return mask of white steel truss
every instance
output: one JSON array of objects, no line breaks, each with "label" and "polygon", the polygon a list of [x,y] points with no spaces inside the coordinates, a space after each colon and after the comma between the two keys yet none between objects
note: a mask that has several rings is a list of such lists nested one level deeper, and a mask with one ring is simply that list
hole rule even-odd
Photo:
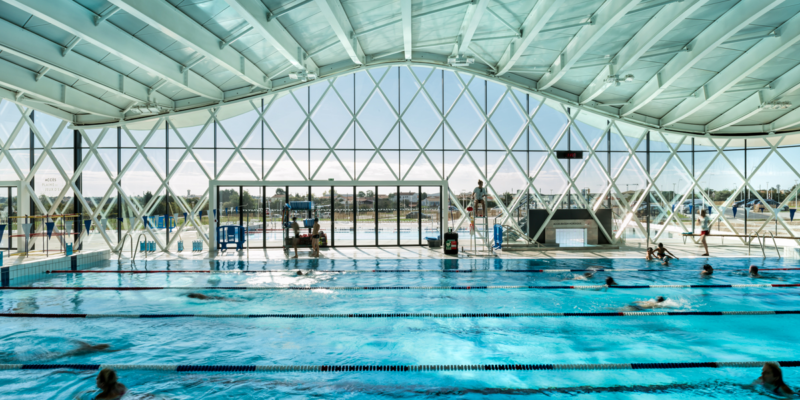
[{"label": "white steel truss", "polygon": [[[713,209],[712,218],[734,234],[746,235],[724,212],[745,189],[762,202],[770,215],[751,224],[750,233],[764,231],[775,222],[794,237],[792,227],[780,216],[751,183],[771,156],[800,181],[800,174],[779,148],[785,136],[768,137],[762,146],[767,153],[754,168],[743,172],[726,153],[733,139],[701,138],[712,145],[706,165],[688,164],[681,156],[690,138],[636,127],[611,119],[592,127],[580,121],[585,111],[523,93],[511,85],[496,85],[490,103],[483,78],[432,68],[403,66],[356,72],[362,89],[356,92],[356,75],[324,80],[289,93],[264,97],[262,104],[250,100],[241,116],[222,118],[224,106],[198,112],[195,127],[184,127],[174,114],[151,119],[144,131],[140,122],[102,128],[92,134],[88,128],[77,128],[84,148],[80,162],[73,167],[62,165],[55,153],[73,133],[63,120],[43,133],[39,119],[31,117],[32,110],[6,101],[0,102],[0,168],[7,166],[20,181],[39,214],[56,214],[68,209],[73,195],[95,227],[112,214],[115,207],[126,207],[128,231],[145,230],[161,251],[173,248],[186,228],[195,228],[199,240],[209,243],[209,231],[197,213],[209,210],[209,192],[204,190],[195,203],[189,203],[170,184],[182,178],[182,166],[195,162],[199,170],[197,187],[206,187],[203,181],[221,180],[286,181],[273,175],[291,168],[304,181],[320,181],[331,165],[342,170],[347,181],[374,182],[364,174],[375,169],[385,170],[385,181],[418,182],[417,170],[429,171],[428,179],[451,181],[464,172],[484,181],[490,197],[501,199],[508,176],[522,181],[523,187],[512,192],[511,201],[497,201],[498,221],[528,242],[536,241],[567,196],[579,207],[587,210],[608,242],[619,243],[628,227],[657,242],[665,232],[684,232],[692,229],[674,207],[695,196]],[[742,182],[719,206],[701,186],[701,182],[719,159]],[[167,241],[141,219],[153,214],[166,195],[174,199],[177,211],[187,216]],[[526,199],[535,201],[549,216],[537,232],[528,232],[513,215]],[[43,166],[51,164],[63,183],[55,197],[37,193],[32,183]],[[85,196],[77,182],[92,164],[111,182],[99,196]],[[102,155],[104,139],[116,135],[118,129],[130,153],[113,165]],[[141,169],[151,175],[150,198],[143,202],[122,185]],[[340,106],[343,130],[321,135],[328,121],[320,118],[320,111],[332,104]],[[686,179],[687,186],[667,197],[658,183],[671,167]],[[652,170],[641,157],[644,143],[663,142],[666,158]],[[555,155],[560,149],[572,138],[572,149],[581,148],[588,155],[568,168]],[[658,232],[652,235],[638,213],[646,203],[658,212]],[[594,198],[582,195],[579,180],[586,175],[605,182]],[[565,183],[558,193],[544,194],[537,182],[545,176],[554,176]],[[257,152],[274,151],[274,157],[254,164],[250,142],[259,136],[275,145],[257,144]],[[393,164],[401,149],[390,147],[394,132],[407,139],[402,170]],[[161,164],[152,148],[165,148],[159,141],[168,130],[171,139],[169,160]],[[37,142],[33,162],[19,156],[28,149],[18,143],[29,132]],[[379,132],[368,118],[377,108],[383,110],[379,117],[392,120],[387,133]],[[614,208],[613,231],[605,230],[597,215],[599,208]],[[449,201],[461,214],[454,227],[464,224],[468,216],[455,191],[448,191]],[[465,133],[456,128],[466,106],[478,121]],[[123,244],[107,230],[97,230],[105,246],[118,251]],[[431,124],[423,134],[411,128],[422,111],[430,113]],[[208,167],[208,145],[199,143],[213,133],[217,158],[214,167]],[[324,155],[307,169],[297,154],[313,151]],[[613,138],[619,159],[613,164],[601,159]],[[494,140],[492,169],[481,164],[489,160],[480,143]],[[519,115],[520,125],[499,126],[501,116],[511,112]],[[632,174],[641,178],[634,192],[619,189]],[[534,151],[542,157],[538,164],[525,167],[525,154]],[[444,92],[434,91],[446,75],[451,88],[444,102]],[[357,132],[361,132],[359,149],[343,146]],[[395,93],[401,74],[413,90]],[[297,142],[316,131],[314,142],[296,148]],[[778,207],[782,208],[797,197],[797,185]],[[450,142],[452,147],[430,147],[439,140]],[[281,125],[285,120],[294,120],[290,133]],[[527,140],[538,141],[538,148],[521,146]],[[548,121],[561,118],[564,122],[555,129]],[[271,110],[283,110],[277,119],[269,116]],[[227,179],[229,171],[238,174],[236,179]],[[350,168],[350,155],[359,168]],[[90,233],[84,232],[80,240],[85,243]],[[294,114],[285,112],[287,107],[297,110]],[[356,160],[355,151],[365,156]]]}]

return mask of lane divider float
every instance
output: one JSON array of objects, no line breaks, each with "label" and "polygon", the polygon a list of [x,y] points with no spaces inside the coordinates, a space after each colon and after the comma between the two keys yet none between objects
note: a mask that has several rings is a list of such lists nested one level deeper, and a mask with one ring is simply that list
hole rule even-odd
[{"label": "lane divider float", "polygon": [[[552,269],[530,270],[470,270],[426,269],[395,269],[373,270],[330,270],[306,269],[310,271],[324,273],[401,273],[424,272],[461,273],[500,272],[523,273],[556,273],[579,272],[699,272],[699,269],[631,269],[621,268],[619,269]],[[50,274],[84,274],[88,273],[123,274],[152,274],[177,273],[234,274],[251,274],[288,272],[293,273],[299,269],[272,269],[270,270],[247,271],[237,270],[156,270],[145,271],[129,270],[125,271],[117,270],[57,270],[45,271]],[[800,268],[759,268],[759,271],[793,271],[800,270]],[[715,269],[715,271],[748,271],[748,269]]]},{"label": "lane divider float", "polygon": [[177,313],[157,314],[113,314],[47,313],[0,313],[0,318],[83,318],[87,319],[114,318],[148,319],[167,318],[215,318],[220,319],[243,318],[279,318],[290,319],[313,318],[346,318],[367,319],[390,318],[531,318],[554,317],[637,317],[660,316],[743,316],[766,315],[800,315],[800,310],[768,310],[766,311],[642,311],[620,312],[575,312],[555,313],[551,312],[537,313],[351,313],[347,314],[341,313],[330,314],[322,313],[274,314],[181,314]]},{"label": "lane divider float", "polygon": [[[744,361],[740,362],[684,362],[628,363],[568,364],[485,364],[439,365],[192,365],[170,364],[0,364],[0,370],[65,370],[96,371],[109,368],[119,371],[191,372],[399,372],[438,372],[461,371],[544,371],[631,370],[671,369],[730,368],[761,368],[767,361]],[[776,361],[782,367],[800,367],[800,361]]]},{"label": "lane divider float", "polygon": [[334,291],[383,290],[482,290],[505,289],[554,290],[587,290],[610,289],[684,289],[707,288],[783,288],[800,287],[800,284],[702,284],[698,285],[560,285],[506,285],[462,286],[270,286],[195,286],[141,287],[120,287],[40,286],[28,286],[0,287],[0,290],[32,290],[119,291],[175,290],[243,290],[266,291],[296,290],[303,291],[326,290]]}]

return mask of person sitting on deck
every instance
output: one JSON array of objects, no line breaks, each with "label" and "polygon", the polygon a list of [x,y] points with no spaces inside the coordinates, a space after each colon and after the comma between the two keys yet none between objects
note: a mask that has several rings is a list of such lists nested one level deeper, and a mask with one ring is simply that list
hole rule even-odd
[{"label": "person sitting on deck", "polygon": [[657,258],[661,260],[663,265],[668,265],[671,258],[680,259],[677,257],[664,247],[663,243],[658,243],[656,250],[656,254]]},{"label": "person sitting on deck", "polygon": [[[485,200],[486,190],[483,186],[483,181],[478,179],[478,186],[473,191],[473,199],[475,206],[475,217],[483,217],[486,212],[486,205]],[[478,205],[481,205],[483,213],[478,213]]]}]

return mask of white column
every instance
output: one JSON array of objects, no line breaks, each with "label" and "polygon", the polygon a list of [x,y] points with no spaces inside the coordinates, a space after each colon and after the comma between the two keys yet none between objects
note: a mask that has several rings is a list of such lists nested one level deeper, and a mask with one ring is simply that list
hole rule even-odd
[{"label": "white column", "polygon": [[209,224],[209,251],[216,251],[216,226],[217,228],[216,218],[218,218],[219,211],[217,211],[217,215],[214,214],[214,209],[216,208],[217,200],[217,192],[216,194],[217,187],[215,181],[209,181],[209,188],[208,212]]},{"label": "white column", "polygon": [[442,227],[442,241],[444,238],[444,233],[448,233],[449,223],[449,217],[450,213],[449,208],[449,188],[447,180],[442,181],[442,186],[441,205],[442,211],[441,215],[442,221],[441,225]]}]

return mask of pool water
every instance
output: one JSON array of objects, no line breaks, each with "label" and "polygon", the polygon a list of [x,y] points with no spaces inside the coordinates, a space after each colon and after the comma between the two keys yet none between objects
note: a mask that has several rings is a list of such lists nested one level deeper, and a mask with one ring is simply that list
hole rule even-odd
[{"label": "pool water", "polygon": [[[189,318],[129,319],[61,319],[17,318],[0,320],[0,363],[280,365],[379,365],[540,364],[800,360],[800,315],[759,315],[755,316],[659,316],[527,318],[359,318],[237,319]],[[3,313],[156,314],[277,314],[603,312],[624,310],[630,304],[664,295],[670,311],[730,311],[797,310],[800,288],[701,288],[566,290],[506,289],[474,290],[302,290],[256,291],[215,289],[126,291],[0,290],[0,305]],[[600,371],[465,371],[396,373],[385,372],[195,373],[120,371],[120,379],[131,391],[124,399],[222,399],[245,398],[466,398],[573,397],[606,399],[637,398],[768,398],[762,391],[745,386],[761,373],[755,368]],[[751,259],[711,259],[716,271],[710,279],[699,276],[700,260],[676,260],[669,271],[599,272],[587,280],[578,272],[532,273],[519,270],[608,268],[625,269],[666,269],[658,263],[638,260],[315,260],[252,262],[230,261],[156,261],[129,263],[108,262],[92,270],[152,271],[211,270],[220,273],[87,274],[55,274],[30,286],[112,287],[259,286],[287,287],[382,286],[601,285],[608,275],[622,285],[800,283],[800,271],[761,271],[765,279],[750,278],[745,271],[751,263],[763,268],[797,268],[795,261]],[[95,371],[0,371],[0,399],[93,399]],[[800,381],[800,368],[784,368],[784,379],[794,389]],[[111,345],[102,352],[80,352],[81,342]],[[216,300],[188,299],[189,292],[222,297]],[[295,270],[313,270],[308,276],[297,276]],[[378,273],[372,270],[411,270]]]}]

